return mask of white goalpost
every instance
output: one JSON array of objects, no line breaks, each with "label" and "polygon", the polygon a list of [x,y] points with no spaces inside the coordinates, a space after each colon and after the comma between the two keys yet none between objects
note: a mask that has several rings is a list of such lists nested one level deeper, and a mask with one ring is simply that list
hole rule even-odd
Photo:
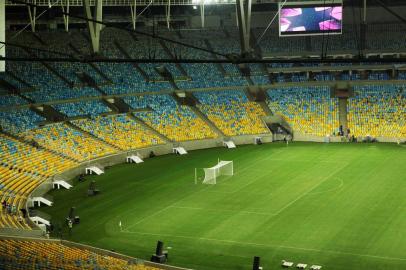
[{"label": "white goalpost", "polygon": [[[233,174],[233,161],[221,161],[219,160],[217,165],[214,166],[209,168],[203,168],[204,174],[204,179],[202,176],[203,182],[201,183],[206,184],[216,184],[217,182],[217,178],[222,175],[232,176]],[[197,171],[197,167],[195,170],[195,181],[196,185],[199,179]]]}]

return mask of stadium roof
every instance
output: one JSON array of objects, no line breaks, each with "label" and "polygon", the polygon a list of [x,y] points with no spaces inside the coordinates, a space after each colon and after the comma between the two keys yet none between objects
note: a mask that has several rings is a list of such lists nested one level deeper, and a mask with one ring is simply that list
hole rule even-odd
[{"label": "stadium roof", "polygon": [[[164,5],[197,5],[201,4],[210,5],[214,5],[235,4],[236,0],[103,0],[103,6],[108,6],[112,7],[117,6],[127,6],[134,5],[134,1],[138,5],[153,5],[157,6]],[[65,6],[69,3],[70,6],[83,6],[83,0],[21,0],[17,1],[10,0],[6,0],[6,5],[11,6],[19,6],[24,4],[16,2],[24,2],[38,5],[39,6],[50,6],[48,5],[57,6]],[[404,5],[406,4],[404,0],[378,0],[383,4],[392,6],[395,5]],[[268,4],[272,3],[285,2],[280,0],[253,0],[252,3],[255,4]],[[347,0],[343,0],[345,5],[360,5],[359,1]],[[367,1],[368,6],[374,5],[378,5],[377,1]],[[96,1],[96,0],[90,0],[90,5],[94,6]],[[287,2],[293,2],[288,0]],[[296,2],[299,0],[295,0]],[[302,2],[306,2],[305,0]]]},{"label": "stadium roof", "polygon": [[[203,4],[208,5],[217,4],[221,5],[226,4],[235,4],[236,0],[152,0],[154,1],[148,0],[103,0],[103,6],[127,6],[134,5],[134,1],[138,5],[169,5],[196,5]],[[67,5],[67,1],[69,1],[69,6],[83,6],[83,2],[82,0],[29,0],[28,3],[35,4],[39,6],[50,6],[48,5],[56,6]],[[277,0],[254,0],[253,3],[256,4],[277,3]],[[18,3],[11,0],[7,0],[6,4],[10,6],[14,5],[23,5],[22,3]],[[94,6],[96,1],[97,0],[90,0],[90,5]]]}]

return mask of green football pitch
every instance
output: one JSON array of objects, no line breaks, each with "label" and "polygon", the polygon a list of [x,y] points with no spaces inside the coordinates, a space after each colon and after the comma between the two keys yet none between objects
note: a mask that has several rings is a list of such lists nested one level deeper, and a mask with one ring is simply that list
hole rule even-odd
[{"label": "green football pitch", "polygon": [[[87,177],[85,182],[74,181],[75,187],[68,191],[60,190],[50,192],[54,197],[54,207],[41,209],[52,215],[56,227],[63,227],[63,238],[123,253],[143,259],[149,259],[155,248],[157,240],[162,240],[169,251],[169,264],[196,269],[252,269],[252,256],[260,256],[263,269],[280,269],[282,260],[311,265],[316,264],[330,270],[402,270],[406,269],[406,147],[393,144],[338,144],[292,143],[287,146],[281,142],[259,146],[251,145],[229,150],[222,148],[194,151],[184,156],[169,155],[152,158],[141,164],[122,164],[108,169],[104,175]],[[219,160],[234,160],[234,176],[220,176],[216,185],[205,185],[194,181],[195,168],[212,167]],[[72,235],[68,235],[63,224],[71,206],[76,207],[76,214],[80,216],[82,222],[73,228]],[[95,197],[87,197],[87,189],[91,180],[95,180],[102,193]]]}]

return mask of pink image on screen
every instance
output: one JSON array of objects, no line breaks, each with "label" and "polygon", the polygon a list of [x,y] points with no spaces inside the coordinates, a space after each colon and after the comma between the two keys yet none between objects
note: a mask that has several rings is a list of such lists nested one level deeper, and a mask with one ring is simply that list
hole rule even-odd
[{"label": "pink image on screen", "polygon": [[298,16],[302,14],[302,9],[300,8],[286,8],[281,9],[281,17],[283,18],[287,17],[291,17]]},{"label": "pink image on screen", "polygon": [[338,22],[334,20],[328,20],[326,21],[320,22],[319,25],[320,30],[340,30],[341,28],[341,24]]},{"label": "pink image on screen", "polygon": [[283,32],[287,31],[291,24],[291,23],[288,19],[284,18],[281,18],[280,21],[280,27],[282,32]]},{"label": "pink image on screen", "polygon": [[337,20],[341,21],[342,19],[342,7],[334,7],[332,10],[330,15]]}]

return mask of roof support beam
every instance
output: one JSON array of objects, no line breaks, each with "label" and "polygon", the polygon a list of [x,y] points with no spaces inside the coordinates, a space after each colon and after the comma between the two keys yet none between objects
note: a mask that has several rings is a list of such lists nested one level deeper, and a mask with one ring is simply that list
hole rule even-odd
[{"label": "roof support beam", "polygon": [[70,5],[70,1],[68,0],[62,0],[61,7],[63,13],[63,17],[65,29],[66,32],[69,32],[69,19]]},{"label": "roof support beam", "polygon": [[[37,12],[36,6],[31,6],[27,5],[28,11],[30,22],[32,32],[35,32],[36,28],[36,10]],[[36,5],[36,0],[33,0],[33,4]]]},{"label": "roof support beam", "polygon": [[170,16],[171,6],[171,2],[172,1],[168,0],[168,4],[167,4],[165,9],[166,13],[166,18],[167,28],[170,29]]},{"label": "roof support beam", "polygon": [[[92,45],[93,53],[99,53],[100,49],[100,32],[102,28],[103,25],[93,21],[97,21],[102,22],[102,15],[103,7],[102,0],[95,0],[96,4],[94,8],[94,14],[92,14],[91,8],[89,2],[89,0],[83,0],[83,4],[85,15],[88,20],[87,23]],[[94,16],[95,18],[92,17]]]},{"label": "roof support beam", "polygon": [[246,55],[250,54],[251,50],[250,47],[250,39],[251,17],[251,10],[252,0],[238,0],[236,1],[238,26],[239,30],[241,47],[241,53],[242,55]]},{"label": "roof support beam", "polygon": [[133,29],[135,30],[136,28],[137,17],[137,13],[136,11],[137,5],[136,0],[134,0],[133,3],[130,4],[131,17]]},{"label": "roof support beam", "polygon": [[360,0],[359,7],[362,11],[363,15],[362,16],[362,20],[360,23],[360,37],[359,54],[363,54],[366,48],[366,42],[367,36],[366,38],[367,28],[367,26],[368,28],[366,19],[367,11],[367,7],[366,0]]},{"label": "roof support beam", "polygon": [[204,28],[205,28],[205,9],[204,0],[202,0],[200,6],[201,23],[201,27]]},{"label": "roof support beam", "polygon": [[[1,42],[5,42],[6,40],[5,30],[6,26],[6,22],[5,5],[4,1],[0,1],[0,40]],[[5,57],[6,51],[6,46],[3,44],[1,44],[0,47],[0,55],[1,57]],[[4,72],[5,70],[5,61],[0,61],[0,72]]]},{"label": "roof support beam", "polygon": [[363,22],[366,23],[367,17],[367,0],[363,0]]}]

